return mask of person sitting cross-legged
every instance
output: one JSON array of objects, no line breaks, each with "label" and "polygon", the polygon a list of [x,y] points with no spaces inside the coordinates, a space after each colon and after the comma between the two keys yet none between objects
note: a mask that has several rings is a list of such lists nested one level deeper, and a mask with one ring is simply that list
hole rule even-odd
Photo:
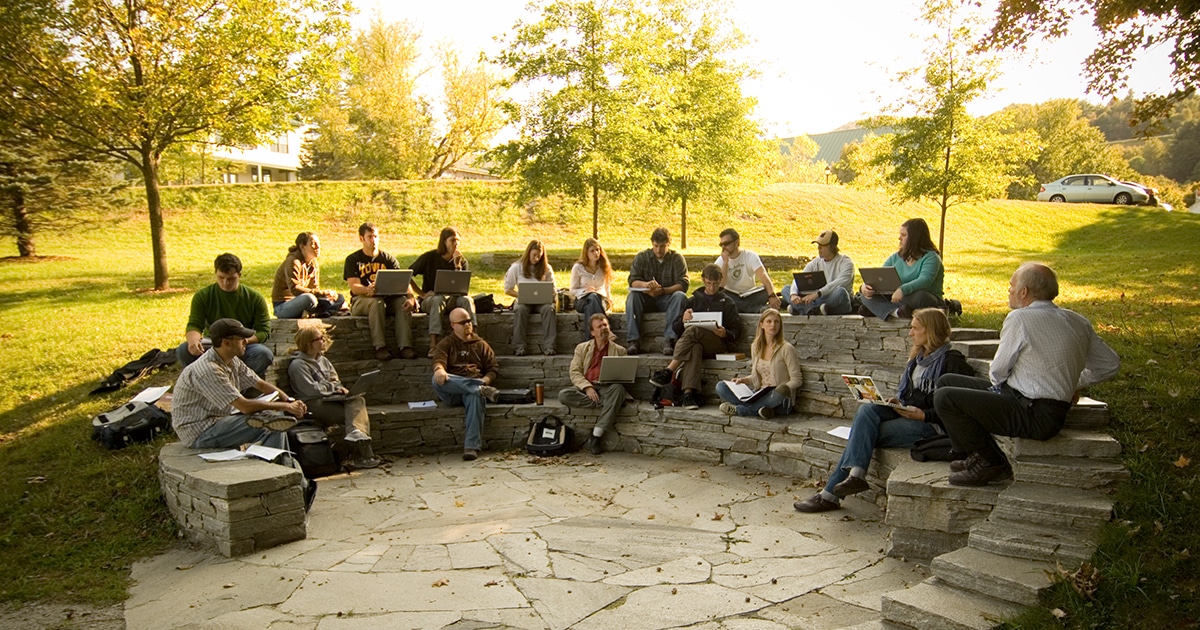
[{"label": "person sitting cross-legged", "polygon": [[569,376],[574,386],[559,391],[559,402],[569,407],[601,407],[601,413],[586,444],[588,451],[597,456],[602,452],[601,442],[605,431],[613,425],[617,413],[624,404],[627,394],[624,386],[618,383],[599,383],[601,362],[605,356],[626,356],[625,348],[615,343],[616,337],[611,332],[607,317],[602,312],[591,316],[588,322],[593,338],[576,346],[569,370]]},{"label": "person sitting cross-legged", "polygon": [[854,263],[848,256],[840,252],[838,234],[832,230],[825,230],[812,242],[818,245],[818,256],[805,265],[803,272],[824,272],[827,284],[814,291],[801,293],[795,281],[784,287],[783,293],[784,300],[789,303],[788,310],[791,315],[844,315],[852,313],[851,298],[854,276]]},{"label": "person sitting cross-legged", "polygon": [[744,384],[756,391],[765,388],[773,388],[750,402],[742,402],[724,381],[717,384],[716,392],[723,401],[720,405],[720,410],[727,415],[758,416],[767,419],[792,413],[803,380],[797,351],[792,344],[784,340],[782,318],[778,310],[770,307],[762,312],[751,348],[750,376],[733,379],[738,383]]},{"label": "person sitting cross-legged", "polygon": [[909,360],[902,374],[897,397],[891,400],[907,406],[898,408],[869,403],[862,404],[855,415],[847,445],[824,489],[810,498],[793,504],[797,511],[812,513],[839,509],[842,498],[868,489],[866,477],[874,448],[909,447],[918,440],[945,432],[933,402],[938,379],[945,374],[973,375],[974,371],[961,353],[950,347],[950,324],[943,310],[928,308],[917,310],[913,315],[909,333],[912,343]]},{"label": "person sitting cross-legged", "polygon": [[[651,383],[662,388],[670,383],[673,374],[682,367],[680,378],[682,390],[681,403],[687,409],[699,409],[699,389],[701,385],[702,361],[706,358],[712,359],[719,352],[727,352],[735,346],[743,331],[743,325],[733,301],[721,290],[722,272],[721,267],[715,264],[708,264],[702,271],[703,288],[698,290],[685,302],[683,314],[671,324],[678,341],[675,346],[672,357],[666,368],[655,372],[650,379]],[[694,313],[721,313],[722,324],[709,327],[701,325],[687,325],[695,318]]]}]

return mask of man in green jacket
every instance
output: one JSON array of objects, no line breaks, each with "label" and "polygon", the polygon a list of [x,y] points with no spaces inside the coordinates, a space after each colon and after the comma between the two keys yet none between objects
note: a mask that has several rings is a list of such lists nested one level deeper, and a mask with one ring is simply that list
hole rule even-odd
[{"label": "man in green jacket", "polygon": [[214,260],[216,283],[199,289],[193,296],[185,336],[187,340],[177,348],[176,354],[181,366],[186,367],[200,357],[205,352],[209,325],[220,319],[229,318],[248,323],[257,335],[247,340],[243,362],[262,378],[275,359],[273,353],[264,343],[269,336],[269,313],[266,300],[260,293],[240,284],[242,264],[238,257],[230,253],[223,253]]}]

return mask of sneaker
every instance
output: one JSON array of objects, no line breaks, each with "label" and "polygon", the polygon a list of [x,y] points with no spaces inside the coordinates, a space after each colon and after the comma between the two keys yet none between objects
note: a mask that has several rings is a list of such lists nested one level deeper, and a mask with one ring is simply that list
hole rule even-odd
[{"label": "sneaker", "polygon": [[833,487],[832,493],[840,497],[844,497],[859,493],[869,489],[869,485],[863,478],[854,476],[848,476],[847,478]]},{"label": "sneaker", "polygon": [[246,424],[251,427],[257,429],[265,429],[276,432],[284,432],[296,425],[297,420],[290,416],[269,416],[251,415],[246,418]]},{"label": "sneaker", "polygon": [[699,409],[700,405],[694,392],[684,392],[681,397],[681,403],[684,408],[690,410]]},{"label": "sneaker", "polygon": [[960,472],[965,470],[970,466],[972,461],[980,456],[977,452],[973,452],[963,459],[957,460],[952,460],[949,464],[949,468],[951,472]]},{"label": "sneaker", "polygon": [[649,381],[652,385],[659,387],[665,387],[670,384],[672,377],[670,370],[664,368],[656,371],[651,374]]},{"label": "sneaker", "polygon": [[728,416],[733,416],[738,415],[736,406],[730,403],[726,402],[722,402],[719,406],[719,410],[724,414]]},{"label": "sneaker", "polygon": [[664,339],[662,346],[662,354],[669,356],[673,356],[675,345],[675,341],[670,339]]},{"label": "sneaker", "polygon": [[461,458],[465,461],[473,461],[477,459],[478,455],[477,450],[473,449],[465,449]]},{"label": "sneaker", "polygon": [[642,351],[639,344],[636,340],[627,342],[629,343],[627,350],[627,355],[639,355]]},{"label": "sneaker", "polygon": [[312,479],[307,479],[307,485],[304,490],[304,504],[306,514],[310,509],[315,501],[315,497],[317,490],[317,482]]},{"label": "sneaker", "polygon": [[824,498],[818,493],[808,499],[794,503],[794,509],[801,512],[808,513],[816,513],[836,510],[840,508],[840,504],[835,502],[829,501]]},{"label": "sneaker", "polygon": [[492,403],[497,403],[499,390],[497,388],[487,385],[481,385],[478,392],[488,401]]},{"label": "sneaker", "polygon": [[392,358],[391,352],[385,347],[375,348],[374,354],[374,358],[379,361],[386,361]]},{"label": "sneaker", "polygon": [[416,358],[417,354],[413,347],[404,347],[399,352],[399,357],[403,359],[412,359]]},{"label": "sneaker", "polygon": [[513,349],[513,356],[524,356],[527,354],[526,349],[522,346],[518,346]]},{"label": "sneaker", "polygon": [[773,419],[775,416],[775,409],[772,407],[763,407],[758,410],[758,414],[761,418],[766,419]]},{"label": "sneaker", "polygon": [[592,455],[600,455],[602,452],[602,438],[597,436],[593,435],[588,438],[585,446]]},{"label": "sneaker", "polygon": [[547,347],[543,349],[543,355],[546,356],[555,356],[556,352],[554,348],[552,347]]},{"label": "sneaker", "polygon": [[824,316],[828,315],[826,308],[826,303],[825,305],[824,303],[819,306],[818,311],[820,315]]},{"label": "sneaker", "polygon": [[995,465],[981,456],[977,456],[974,460],[969,460],[965,469],[958,472],[952,472],[949,476],[949,484],[959,486],[983,486],[993,482],[1004,481],[1012,478],[1013,474],[1012,468],[1007,459]]},{"label": "sneaker", "polygon": [[376,468],[382,464],[382,460],[378,458],[373,457],[371,458],[356,458],[350,462],[350,466],[355,469],[371,469]]},{"label": "sneaker", "polygon": [[369,435],[359,429],[355,428],[345,434],[344,441],[351,442],[366,441],[370,441],[371,439]]}]

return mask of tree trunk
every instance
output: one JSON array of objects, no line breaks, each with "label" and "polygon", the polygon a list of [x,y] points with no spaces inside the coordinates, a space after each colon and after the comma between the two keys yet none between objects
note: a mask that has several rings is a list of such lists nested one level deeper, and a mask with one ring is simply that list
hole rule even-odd
[{"label": "tree trunk", "polygon": [[141,167],[146,193],[151,231],[151,237],[155,290],[165,290],[169,288],[166,246],[162,207],[158,177],[159,157],[143,151]]},{"label": "tree trunk", "polygon": [[36,247],[32,225],[29,219],[24,193],[17,191],[12,196],[12,211],[18,251],[20,257],[36,257]]},{"label": "tree trunk", "polygon": [[598,216],[599,204],[598,187],[593,180],[592,190],[593,190],[593,226],[592,238],[598,240]]},{"label": "tree trunk", "polygon": [[685,195],[681,197],[681,240],[680,245],[681,249],[687,249],[687,196]]}]

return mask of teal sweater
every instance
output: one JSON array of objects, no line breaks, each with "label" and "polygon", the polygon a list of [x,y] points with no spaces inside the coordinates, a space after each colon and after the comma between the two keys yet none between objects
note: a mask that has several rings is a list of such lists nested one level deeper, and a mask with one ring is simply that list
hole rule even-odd
[{"label": "teal sweater", "polygon": [[885,260],[884,266],[895,267],[902,284],[899,289],[907,296],[921,290],[928,291],[939,299],[943,297],[943,289],[944,269],[939,255],[935,251],[929,250],[913,264],[909,265],[898,253],[894,253]]},{"label": "teal sweater", "polygon": [[269,313],[266,300],[260,293],[243,285],[233,292],[224,292],[216,283],[199,289],[193,296],[186,331],[199,331],[207,336],[209,325],[221,318],[233,318],[256,331],[256,338],[259,343],[265,342],[269,335]]}]

